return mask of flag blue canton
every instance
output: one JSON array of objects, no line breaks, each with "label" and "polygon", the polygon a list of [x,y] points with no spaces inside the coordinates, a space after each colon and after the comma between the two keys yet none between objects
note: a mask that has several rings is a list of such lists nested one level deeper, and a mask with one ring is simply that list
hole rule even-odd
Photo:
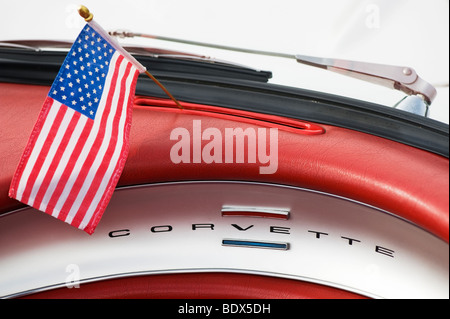
[{"label": "flag blue canton", "polygon": [[94,119],[102,96],[111,58],[115,50],[110,44],[93,29],[86,25],[82,30],[74,43],[65,60],[49,92],[50,97],[92,119]]}]

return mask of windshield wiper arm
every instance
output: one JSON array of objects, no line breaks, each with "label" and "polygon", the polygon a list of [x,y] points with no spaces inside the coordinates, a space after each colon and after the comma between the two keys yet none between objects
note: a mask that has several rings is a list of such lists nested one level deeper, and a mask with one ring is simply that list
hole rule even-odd
[{"label": "windshield wiper arm", "polygon": [[323,58],[300,55],[296,55],[296,60],[300,63],[322,68],[342,74],[364,80],[372,83],[386,86],[403,92],[409,95],[422,95],[428,104],[432,103],[437,94],[437,92],[433,85],[420,78],[414,69],[410,67],[395,66],[382,64],[336,59]]},{"label": "windshield wiper arm", "polygon": [[297,55],[276,52],[248,49],[207,43],[161,36],[123,31],[112,31],[110,35],[121,37],[141,37],[165,41],[181,43],[185,44],[239,52],[276,57],[294,59],[300,63],[336,72],[376,84],[381,85],[401,91],[412,97],[411,99],[405,99],[395,105],[396,108],[403,109],[421,115],[427,116],[428,111],[428,107],[433,101],[437,94],[435,87],[418,76],[415,70],[410,67],[397,66],[347,60],[308,56],[296,54]]}]

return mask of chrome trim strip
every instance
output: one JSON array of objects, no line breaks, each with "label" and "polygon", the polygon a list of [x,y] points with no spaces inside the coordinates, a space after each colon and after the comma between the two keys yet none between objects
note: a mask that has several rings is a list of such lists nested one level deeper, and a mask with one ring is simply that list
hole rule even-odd
[{"label": "chrome trim strip", "polygon": [[242,206],[223,206],[221,211],[222,213],[222,217],[234,216],[251,217],[271,218],[282,219],[286,220],[289,219],[289,210],[285,210],[276,208],[265,208]]}]

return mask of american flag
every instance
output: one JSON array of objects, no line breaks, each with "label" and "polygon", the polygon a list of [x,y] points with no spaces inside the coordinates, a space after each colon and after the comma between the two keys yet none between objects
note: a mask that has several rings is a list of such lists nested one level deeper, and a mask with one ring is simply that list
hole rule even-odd
[{"label": "american flag", "polygon": [[110,38],[102,28],[91,22],[84,27],[69,52],[46,98],[12,181],[9,193],[11,197],[53,216],[89,233],[93,233],[112,195],[126,161],[133,99],[137,76],[145,69]]}]

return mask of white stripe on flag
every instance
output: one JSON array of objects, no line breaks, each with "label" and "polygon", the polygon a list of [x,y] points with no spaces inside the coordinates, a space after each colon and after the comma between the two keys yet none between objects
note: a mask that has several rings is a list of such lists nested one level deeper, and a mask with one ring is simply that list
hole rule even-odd
[{"label": "white stripe on flag", "polygon": [[[112,107],[109,114],[104,114],[102,109],[100,115],[97,110],[97,116],[103,116],[107,116],[107,123],[105,129],[105,134],[102,143],[95,159],[90,168],[86,178],[66,218],[66,222],[71,223],[76,215],[89,189],[92,182],[95,177],[99,167],[103,160],[108,149],[108,146],[112,138],[117,138],[112,136],[114,118],[118,115],[116,113],[119,96],[121,94],[120,83],[124,75],[125,69],[128,63],[128,61],[124,59],[119,67],[119,74],[116,83],[116,88],[114,92],[112,103],[111,102]],[[109,92],[111,84],[108,80],[105,83],[105,87],[104,92]],[[117,51],[114,55],[119,54]],[[113,65],[114,61],[110,64]],[[104,97],[103,100],[107,100]],[[98,122],[100,123],[100,117]],[[126,105],[123,106],[125,109]],[[89,169],[85,167],[84,169]]]},{"label": "white stripe on flag", "polygon": [[16,198],[20,201],[21,200],[26,187],[27,187],[29,178],[33,170],[34,163],[35,163],[45,142],[53,123],[60,108],[60,103],[59,106],[51,107],[48,113],[42,128],[37,138],[35,145],[32,150],[22,174],[19,184],[17,188]]},{"label": "white stripe on flag", "polygon": [[[71,193],[80,171],[87,168],[84,165],[94,143],[97,139],[98,133],[100,129],[101,119],[104,112],[107,100],[103,96],[97,110],[96,119],[80,155],[76,160],[76,163],[65,185],[64,189],[60,195],[52,215],[58,217],[67,199]],[[106,78],[103,94],[108,94],[116,63],[119,54],[116,52],[112,57],[109,65],[109,69]],[[70,223],[73,217],[68,219],[66,217],[66,222]]]},{"label": "white stripe on flag", "polygon": [[105,192],[108,185],[115,171],[120,156],[124,150],[123,147],[124,147],[125,121],[127,117],[128,111],[127,106],[131,89],[131,84],[134,78],[134,75],[137,69],[137,68],[128,61],[124,60],[124,64],[130,64],[131,68],[125,83],[124,90],[125,88],[124,96],[123,100],[124,106],[121,111],[120,117],[120,121],[118,127],[117,143],[105,174],[101,179],[101,182],[98,188],[86,214],[82,222],[79,227],[80,229],[84,229],[88,224],[97,208],[98,205]]},{"label": "white stripe on flag", "polygon": [[[63,179],[63,174],[64,170],[67,166],[73,154],[75,147],[80,139],[81,134],[85,128],[88,117],[84,116],[80,116],[76,126],[71,135],[70,139],[64,152],[61,157],[61,159],[56,168],[53,176],[49,184],[48,188],[38,209],[42,211],[47,211],[47,206],[54,192],[59,180]],[[55,101],[54,103],[60,103]]]},{"label": "white stripe on flag", "polygon": [[[60,148],[60,144],[65,132],[66,132],[66,128],[71,119],[76,111],[70,108],[67,108],[60,126],[59,127],[54,140],[51,145],[49,151],[39,172],[35,182],[32,189],[29,200],[28,205],[33,206],[37,194],[42,184],[44,178],[49,169],[50,165],[54,158],[56,153]],[[58,101],[54,101],[54,105],[52,107],[57,105],[55,105]],[[62,106],[58,105],[57,107],[59,108]]]}]

